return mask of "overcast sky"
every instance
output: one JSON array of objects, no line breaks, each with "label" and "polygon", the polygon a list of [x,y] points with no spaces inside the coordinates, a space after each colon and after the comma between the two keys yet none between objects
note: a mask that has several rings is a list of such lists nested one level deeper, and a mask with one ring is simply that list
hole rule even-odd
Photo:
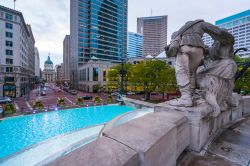
[{"label": "overcast sky", "polygon": [[[250,0],[128,0],[128,30],[136,33],[137,17],[151,16],[151,12],[153,16],[164,15],[168,15],[168,38],[170,38],[171,34],[187,21],[201,18],[209,22],[213,23],[217,20],[237,13],[243,11],[250,9]],[[38,47],[40,54],[41,68],[43,68],[43,64],[46,59],[48,54],[51,53],[51,58],[55,65],[56,64],[62,63],[63,55],[63,40],[66,34],[69,34],[70,30],[70,0],[16,0],[16,9],[22,12],[27,24],[31,24],[36,42],[36,47]],[[7,6],[5,7],[13,8],[13,0],[0,0],[0,5]]]}]

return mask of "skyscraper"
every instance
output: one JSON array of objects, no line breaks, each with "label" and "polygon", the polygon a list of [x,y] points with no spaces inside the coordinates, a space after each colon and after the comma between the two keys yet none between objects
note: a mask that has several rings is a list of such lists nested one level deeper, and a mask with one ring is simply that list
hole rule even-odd
[{"label": "skyscraper", "polygon": [[71,72],[71,80],[73,81],[73,85],[76,86],[78,80],[79,74],[78,67],[82,66],[92,58],[90,57],[95,57],[102,61],[108,61],[118,63],[122,61],[122,58],[126,58],[127,48],[127,0],[71,0],[70,7],[70,43],[71,47],[70,52],[71,60],[70,64]]},{"label": "skyscraper", "polygon": [[168,20],[168,16],[156,16],[154,17],[146,17],[138,18],[137,21],[137,33],[139,33],[143,35],[143,52],[144,56],[149,55],[157,55],[164,51],[164,49],[167,44],[167,32]]},{"label": "skyscraper", "polygon": [[[227,29],[235,38],[235,43],[234,48],[236,51],[236,49],[244,47],[248,49],[247,53],[242,51],[237,54],[244,57],[250,56],[250,10],[248,10],[243,12],[224,18],[219,20],[215,22],[215,26],[216,24],[218,27]],[[213,41],[211,37],[206,34],[203,38],[206,45],[211,46],[213,43]]]},{"label": "skyscraper", "polygon": [[128,58],[138,57],[142,57],[143,55],[142,51],[143,37],[141,34],[130,32],[128,32]]},{"label": "skyscraper", "polygon": [[63,79],[65,80],[69,80],[70,78],[70,73],[69,69],[70,70],[69,66],[70,62],[70,36],[68,35],[66,35],[63,42],[63,63],[62,67],[63,73]]},{"label": "skyscraper", "polygon": [[40,75],[40,59],[39,52],[37,47],[35,47],[35,76],[38,78],[42,77]]},{"label": "skyscraper", "polygon": [[31,26],[26,24],[22,13],[18,11],[5,7],[0,5],[0,67],[0,96],[19,97],[28,93],[31,89],[31,84],[35,83],[35,40],[32,31]]}]

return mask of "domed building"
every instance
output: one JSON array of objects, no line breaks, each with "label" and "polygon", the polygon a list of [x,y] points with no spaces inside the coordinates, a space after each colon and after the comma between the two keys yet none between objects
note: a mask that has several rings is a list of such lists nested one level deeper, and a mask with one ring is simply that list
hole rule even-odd
[{"label": "domed building", "polygon": [[44,70],[42,72],[42,76],[43,80],[46,80],[48,82],[54,82],[56,79],[56,71],[54,70],[54,66],[52,61],[51,60],[49,55],[47,59],[44,63]]}]

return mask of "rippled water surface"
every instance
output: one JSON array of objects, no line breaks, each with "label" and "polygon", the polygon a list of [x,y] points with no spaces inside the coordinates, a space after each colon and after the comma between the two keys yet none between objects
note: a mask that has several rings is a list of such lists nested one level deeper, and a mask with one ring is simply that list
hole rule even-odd
[{"label": "rippled water surface", "polygon": [[82,108],[51,112],[45,113],[19,117],[6,119],[7,120],[0,121],[0,159],[19,151],[30,146],[38,143],[52,137],[69,132],[94,125],[104,123],[111,120],[115,117],[127,112],[134,110],[136,108],[126,106],[110,105],[108,106],[102,106]]}]

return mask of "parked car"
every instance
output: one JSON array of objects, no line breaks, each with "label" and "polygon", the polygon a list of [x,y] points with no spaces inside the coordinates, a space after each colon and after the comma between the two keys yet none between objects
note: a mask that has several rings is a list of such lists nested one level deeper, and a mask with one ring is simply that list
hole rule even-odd
[{"label": "parked car", "polygon": [[127,92],[128,95],[135,95],[135,92]]},{"label": "parked car", "polygon": [[94,98],[91,96],[83,96],[82,99],[85,100],[92,100]]},{"label": "parked car", "polygon": [[10,98],[8,97],[0,97],[0,104],[4,104],[11,103],[12,102]]},{"label": "parked car", "polygon": [[68,92],[73,95],[77,95],[78,91],[77,93],[77,90],[69,90]]},{"label": "parked car", "polygon": [[41,91],[41,96],[46,96],[46,91],[44,90]]},{"label": "parked car", "polygon": [[63,90],[67,92],[69,91],[69,87],[63,87]]}]

